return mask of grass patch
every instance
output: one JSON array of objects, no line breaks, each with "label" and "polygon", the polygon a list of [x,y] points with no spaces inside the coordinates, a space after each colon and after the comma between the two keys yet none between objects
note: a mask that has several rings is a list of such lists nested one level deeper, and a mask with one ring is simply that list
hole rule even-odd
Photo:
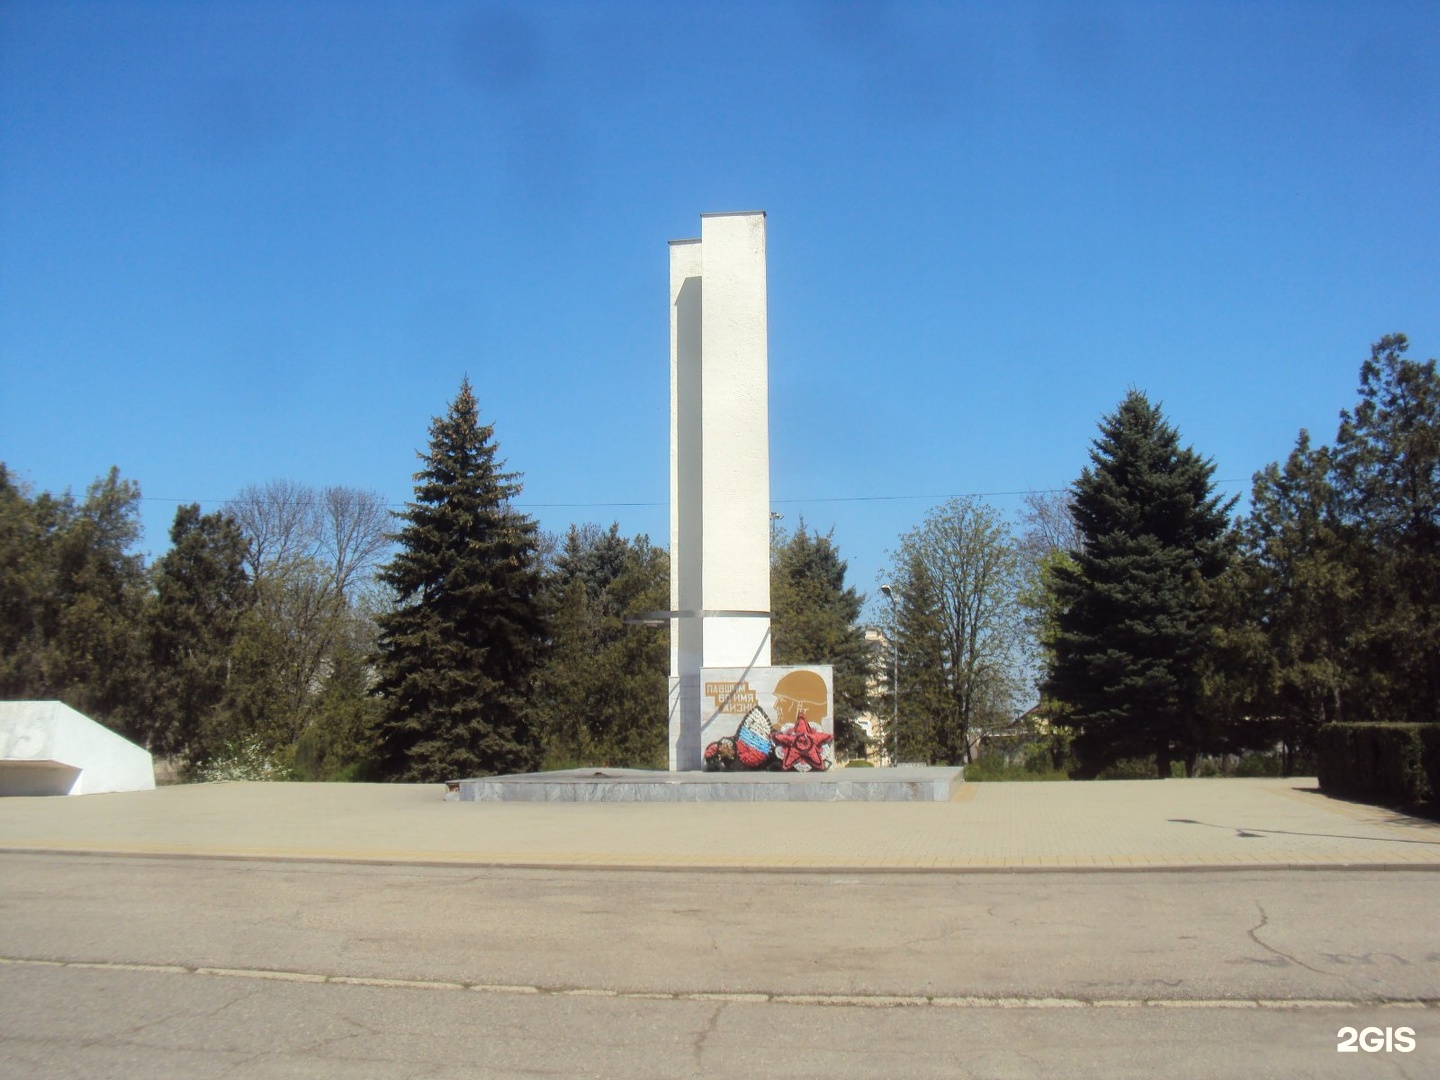
[{"label": "grass patch", "polygon": [[1036,768],[1033,762],[1022,764],[1008,764],[990,759],[982,759],[964,766],[964,777],[966,782],[986,782],[1037,781],[1042,782],[1067,781],[1071,779],[1065,771],[1052,768]]}]

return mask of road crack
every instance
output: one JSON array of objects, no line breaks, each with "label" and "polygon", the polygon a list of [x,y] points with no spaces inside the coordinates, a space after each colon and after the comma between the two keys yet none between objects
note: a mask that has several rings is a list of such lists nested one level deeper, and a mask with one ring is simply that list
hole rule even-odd
[{"label": "road crack", "polygon": [[[257,980],[258,984],[274,983],[304,987],[356,987],[390,991],[595,998],[637,1001],[707,1002],[719,1004],[769,1004],[800,1007],[991,1009],[1115,1008],[1139,1006],[1282,1009],[1319,1006],[1440,1009],[1440,996],[1257,997],[1195,998],[1146,994],[1096,997],[1096,989],[1150,986],[1178,989],[1184,982],[1178,979],[1152,979],[1138,985],[1132,981],[1085,981],[1086,993],[1065,994],[1058,989],[1050,993],[1002,996],[931,993],[797,993],[759,986],[746,991],[684,988],[620,989],[567,985],[531,985],[388,978],[264,969],[197,968],[96,961],[61,961],[0,955],[0,972],[10,966],[61,971],[108,971],[143,974],[163,974],[178,978]],[[1275,964],[1294,963],[1320,974],[1338,974],[1314,968],[1260,940],[1255,934],[1269,923],[1262,909],[1262,922],[1249,932],[1256,945],[1275,955]],[[214,1015],[264,991],[258,985],[247,993],[227,1000],[208,1015]],[[699,1054],[718,1020],[718,1009],[694,1044]],[[138,1025],[134,1031],[191,1013],[176,1012]]]},{"label": "road crack", "polygon": [[709,1017],[704,1027],[697,1035],[692,1048],[692,1076],[701,1077],[705,1075],[702,1065],[702,1058],[706,1042],[717,1029],[720,1016],[728,1003],[719,1002]]},{"label": "road crack", "polygon": [[1268,926],[1269,919],[1268,914],[1258,900],[1254,902],[1261,917],[1260,923],[1248,931],[1248,936],[1256,945],[1278,957],[1302,967],[1314,973],[1334,977],[1335,973],[1326,971],[1308,964],[1291,954],[1285,952],[1261,940],[1258,936],[1258,932]]}]

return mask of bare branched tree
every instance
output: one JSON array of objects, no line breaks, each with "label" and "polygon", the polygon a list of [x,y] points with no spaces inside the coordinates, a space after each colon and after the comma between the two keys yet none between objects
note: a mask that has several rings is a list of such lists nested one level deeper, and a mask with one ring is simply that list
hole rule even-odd
[{"label": "bare branched tree", "polygon": [[319,520],[322,550],[332,570],[332,581],[339,592],[348,597],[352,595],[358,582],[370,578],[387,553],[391,518],[382,497],[377,492],[333,486],[325,489],[318,500]]},{"label": "bare branched tree", "polygon": [[1021,531],[1018,543],[1019,551],[1029,573],[1033,575],[1048,557],[1058,552],[1074,552],[1079,550],[1083,539],[1071,513],[1073,495],[1067,488],[1056,491],[1032,491],[1026,494],[1023,501],[1025,507],[1020,516]]},{"label": "bare branched tree", "polygon": [[227,506],[251,544],[248,567],[254,580],[308,573],[322,573],[330,588],[349,599],[358,585],[373,575],[389,544],[390,517],[382,496],[373,491],[337,486],[320,490],[289,480],[273,480],[263,485],[249,485]]},{"label": "bare branched tree", "polygon": [[315,559],[320,545],[316,491],[312,488],[289,480],[272,480],[263,485],[249,485],[227,504],[227,511],[234,517],[249,541],[250,547],[247,567],[253,580],[259,580],[298,562]]},{"label": "bare branched tree", "polygon": [[336,486],[320,490],[291,481],[278,480],[245,488],[229,506],[249,543],[248,565],[255,588],[254,620],[247,630],[249,677],[255,689],[250,698],[253,721],[279,744],[294,743],[310,724],[339,650],[363,656],[373,631],[374,572],[387,551],[390,518],[382,497],[374,492]]}]

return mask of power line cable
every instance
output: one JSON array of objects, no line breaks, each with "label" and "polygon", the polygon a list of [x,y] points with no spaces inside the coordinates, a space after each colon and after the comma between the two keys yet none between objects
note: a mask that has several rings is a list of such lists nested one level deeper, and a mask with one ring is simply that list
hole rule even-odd
[{"label": "power line cable", "polygon": [[[954,498],[994,498],[1020,496],[1031,494],[1056,494],[1068,491],[1068,487],[1058,488],[1032,488],[1015,490],[972,492],[956,494],[923,494],[817,497],[800,497],[771,500],[774,505],[916,501],[942,501]],[[613,508],[654,508],[669,505],[664,501],[601,501],[597,502],[516,502],[515,507],[523,509],[590,509]],[[183,499],[142,495],[141,501],[174,504],[197,502],[205,504],[228,504],[237,500],[232,499]],[[1214,481],[1217,486],[1249,483],[1243,479],[1223,479]],[[385,503],[389,509],[405,508],[409,503]]]}]

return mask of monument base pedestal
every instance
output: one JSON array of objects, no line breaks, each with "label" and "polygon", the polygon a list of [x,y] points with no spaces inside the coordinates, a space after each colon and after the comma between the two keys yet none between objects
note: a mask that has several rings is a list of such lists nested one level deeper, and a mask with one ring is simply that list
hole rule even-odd
[{"label": "monument base pedestal", "polygon": [[529,802],[755,802],[828,801],[934,802],[951,800],[964,780],[962,767],[900,767],[896,768],[838,768],[820,772],[673,772],[655,770],[595,768],[477,778],[448,782],[447,801],[480,802],[514,801]]}]

